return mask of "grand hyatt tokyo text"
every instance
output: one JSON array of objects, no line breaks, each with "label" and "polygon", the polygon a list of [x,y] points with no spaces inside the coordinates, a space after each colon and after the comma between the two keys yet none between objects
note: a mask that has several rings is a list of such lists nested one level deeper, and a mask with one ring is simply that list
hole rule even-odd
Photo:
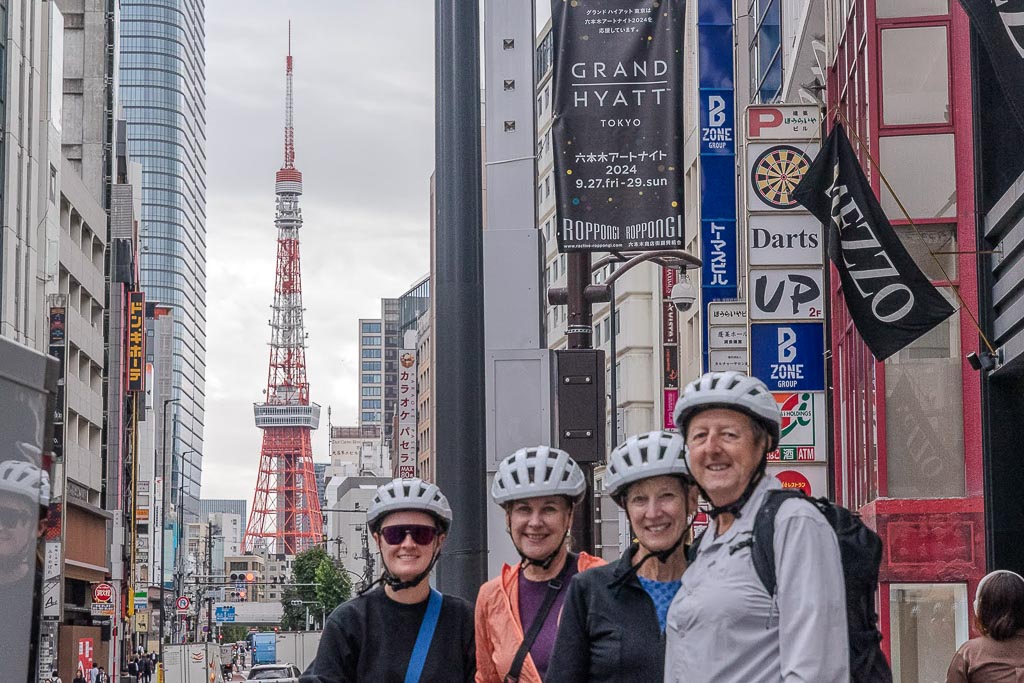
[{"label": "grand hyatt tokyo text", "polygon": [[574,107],[636,106],[641,107],[652,102],[656,105],[662,104],[663,94],[672,91],[666,87],[669,81],[664,78],[668,72],[668,63],[663,60],[645,60],[639,61],[608,63],[604,62],[577,62],[572,65],[570,71],[573,77],[579,81],[572,83]]},{"label": "grand hyatt tokyo text", "polygon": [[[625,227],[600,223],[563,218],[561,228],[562,240],[572,242],[612,242],[624,239],[628,241],[678,239],[683,235],[683,219],[681,214],[630,225]],[[624,229],[625,237],[621,237]]]}]

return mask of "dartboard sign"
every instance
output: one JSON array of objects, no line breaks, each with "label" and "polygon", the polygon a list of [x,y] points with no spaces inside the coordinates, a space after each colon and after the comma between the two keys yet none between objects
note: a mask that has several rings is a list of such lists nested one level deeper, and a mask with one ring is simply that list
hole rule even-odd
[{"label": "dartboard sign", "polygon": [[792,191],[796,188],[817,152],[817,145],[809,145],[804,148],[785,144],[758,145],[750,144],[747,156],[750,165],[748,193],[748,201],[750,210],[783,210],[799,208]]}]

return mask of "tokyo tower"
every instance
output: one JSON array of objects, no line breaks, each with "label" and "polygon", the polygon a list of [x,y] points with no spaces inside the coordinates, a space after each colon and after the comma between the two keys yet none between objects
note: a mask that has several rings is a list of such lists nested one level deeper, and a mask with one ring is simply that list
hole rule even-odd
[{"label": "tokyo tower", "polygon": [[286,60],[286,107],[283,166],[276,174],[276,206],[277,252],[268,377],[265,402],[254,404],[255,423],[263,432],[259,469],[252,509],[243,541],[246,552],[265,547],[271,555],[294,555],[314,546],[322,537],[322,516],[312,461],[311,432],[319,426],[320,406],[310,402],[306,370],[299,241],[299,231],[303,223],[298,199],[302,193],[302,175],[294,166],[291,34],[289,23],[288,54]]}]

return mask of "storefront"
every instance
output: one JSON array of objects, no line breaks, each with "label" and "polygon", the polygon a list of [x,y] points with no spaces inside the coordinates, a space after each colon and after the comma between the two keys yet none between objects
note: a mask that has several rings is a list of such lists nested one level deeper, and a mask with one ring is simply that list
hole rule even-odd
[{"label": "storefront", "polygon": [[[829,122],[836,109],[849,123],[847,129],[862,166],[897,233],[921,269],[959,312],[884,362],[877,363],[852,325],[833,267],[831,282],[831,364],[833,385],[834,485],[837,502],[859,511],[881,536],[884,544],[879,596],[882,632],[898,681],[943,680],[952,652],[973,633],[969,599],[986,568],[980,376],[964,358],[979,345],[973,316],[978,311],[973,123],[969,24],[956,0],[863,0],[829,2],[830,65],[827,71]],[[896,195],[888,189],[871,159],[876,160]]]}]

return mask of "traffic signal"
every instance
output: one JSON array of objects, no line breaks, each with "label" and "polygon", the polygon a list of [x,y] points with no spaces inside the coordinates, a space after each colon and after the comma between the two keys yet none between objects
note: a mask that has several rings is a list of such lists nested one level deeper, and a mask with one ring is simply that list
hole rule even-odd
[{"label": "traffic signal", "polygon": [[254,575],[252,572],[248,572],[250,573],[245,574],[245,580],[248,582],[253,582],[255,579]]}]

